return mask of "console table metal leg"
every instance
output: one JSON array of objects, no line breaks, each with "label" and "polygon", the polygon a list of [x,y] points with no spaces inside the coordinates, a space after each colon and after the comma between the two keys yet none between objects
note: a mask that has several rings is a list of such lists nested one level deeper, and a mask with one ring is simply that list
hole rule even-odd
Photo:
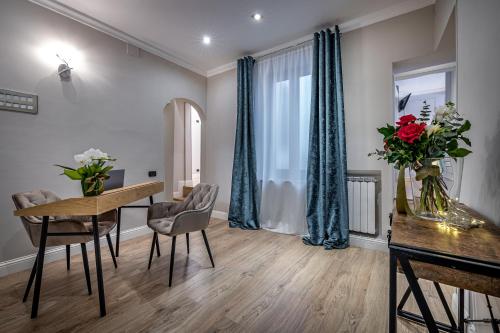
[{"label": "console table metal leg", "polygon": [[[451,329],[457,329],[457,325],[455,321],[451,310],[449,307],[445,297],[439,283],[435,282],[433,282],[434,285],[440,299],[450,323]],[[463,316],[462,319],[463,321]]]},{"label": "console table metal leg", "polygon": [[101,317],[106,315],[106,310],[105,299],[104,288],[102,268],[101,261],[100,244],[98,226],[97,216],[93,214],[92,219],[93,230],[94,242],[95,256],[97,276],[98,287],[99,297],[100,313]]},{"label": "console table metal leg", "polygon": [[49,216],[44,216],[43,218],[40,238],[39,249],[37,260],[37,268],[36,272],[34,292],[32,304],[31,318],[36,318],[38,313],[39,298],[42,279],[43,268],[45,249],[47,237],[48,230]]},{"label": "console table metal leg", "polygon": [[397,319],[396,314],[397,308],[396,310],[397,298],[397,257],[390,250],[390,266],[389,289],[389,333],[397,333]]},{"label": "console table metal leg", "polygon": [[465,332],[465,328],[464,311],[464,289],[459,289],[459,295],[458,314],[458,328],[460,332]]},{"label": "console table metal leg", "polygon": [[438,333],[438,328],[426,301],[417,279],[410,264],[407,256],[403,255],[399,255],[398,258],[404,273],[406,277],[416,301],[420,311],[425,321],[427,328],[430,333]]}]

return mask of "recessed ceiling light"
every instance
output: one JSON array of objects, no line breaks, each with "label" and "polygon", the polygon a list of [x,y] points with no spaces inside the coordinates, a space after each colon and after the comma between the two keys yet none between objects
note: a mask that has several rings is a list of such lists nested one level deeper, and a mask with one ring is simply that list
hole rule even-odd
[{"label": "recessed ceiling light", "polygon": [[211,43],[211,39],[210,36],[208,36],[204,35],[202,40],[203,44],[208,45]]},{"label": "recessed ceiling light", "polygon": [[259,13],[254,13],[252,16],[252,18],[256,21],[261,21],[262,17],[263,16]]}]

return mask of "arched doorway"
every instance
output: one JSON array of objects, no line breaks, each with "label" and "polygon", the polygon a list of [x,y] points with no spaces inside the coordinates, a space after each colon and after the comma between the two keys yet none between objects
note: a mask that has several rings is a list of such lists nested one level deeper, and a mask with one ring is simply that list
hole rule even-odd
[{"label": "arched doorway", "polygon": [[202,181],[204,169],[205,135],[205,125],[206,115],[202,108],[195,102],[189,99],[183,98],[174,98],[164,107],[165,123],[165,136],[164,140],[165,148],[165,193],[167,200],[177,199],[180,200],[186,195],[193,186]]}]

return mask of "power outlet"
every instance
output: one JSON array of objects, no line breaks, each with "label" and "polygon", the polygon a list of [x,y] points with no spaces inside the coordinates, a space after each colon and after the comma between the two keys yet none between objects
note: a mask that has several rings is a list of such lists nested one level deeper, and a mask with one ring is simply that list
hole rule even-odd
[{"label": "power outlet", "polygon": [[155,171],[148,171],[148,176],[151,177],[155,177],[157,176],[157,172]]}]

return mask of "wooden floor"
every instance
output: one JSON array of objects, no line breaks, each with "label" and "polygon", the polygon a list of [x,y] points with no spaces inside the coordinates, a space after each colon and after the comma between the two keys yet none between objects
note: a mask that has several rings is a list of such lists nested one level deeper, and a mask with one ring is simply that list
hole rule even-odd
[{"label": "wooden floor", "polygon": [[[200,233],[191,235],[191,254],[187,256],[185,237],[178,237],[172,289],[168,287],[168,270],[170,247],[170,237],[160,237],[162,256],[154,257],[151,271],[146,270],[151,240],[150,235],[121,243],[118,269],[114,269],[107,249],[103,248],[103,264],[108,316],[99,318],[97,287],[92,251],[89,255],[94,295],[87,296],[81,256],[76,253],[72,258],[72,271],[66,271],[65,260],[47,264],[44,270],[39,315],[38,319],[30,320],[31,298],[24,305],[21,300],[29,272],[16,273],[0,279],[0,332],[213,332],[217,331],[236,332],[387,332],[388,318],[388,254],[354,247],[345,250],[326,251],[319,247],[304,246],[298,237],[273,233],[265,230],[249,231],[228,228],[225,221],[214,219],[207,232],[217,268],[212,268]],[[444,313],[438,303],[438,299],[429,284],[421,283],[437,319],[444,320]],[[422,328],[399,319],[399,332],[425,332]],[[405,284],[399,276],[400,296]],[[412,298],[408,308],[416,311]],[[451,295],[451,288],[445,288],[445,294]]]}]

